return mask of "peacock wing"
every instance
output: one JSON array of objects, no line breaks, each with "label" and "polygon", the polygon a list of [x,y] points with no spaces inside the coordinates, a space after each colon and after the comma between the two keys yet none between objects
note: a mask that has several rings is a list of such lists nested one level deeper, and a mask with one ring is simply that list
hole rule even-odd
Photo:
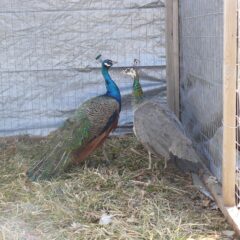
[{"label": "peacock wing", "polygon": [[89,143],[100,136],[103,132],[107,131],[107,129],[111,128],[112,124],[118,120],[119,110],[119,106],[118,102],[114,99],[110,97],[106,96],[100,96],[91,99],[85,102],[75,113],[72,118],[68,120],[63,128],[69,129],[71,132],[70,136],[71,140],[69,143],[69,147],[71,151],[79,150],[86,147]]}]

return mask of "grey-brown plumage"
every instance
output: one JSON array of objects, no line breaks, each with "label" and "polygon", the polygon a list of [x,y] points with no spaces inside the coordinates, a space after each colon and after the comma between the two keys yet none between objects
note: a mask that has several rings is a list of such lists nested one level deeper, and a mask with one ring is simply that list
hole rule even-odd
[{"label": "grey-brown plumage", "polygon": [[149,149],[153,153],[158,156],[163,156],[166,162],[171,159],[175,162],[177,166],[183,170],[188,171],[198,171],[201,166],[201,162],[200,158],[194,149],[192,141],[187,137],[182,126],[182,125],[175,115],[167,106],[162,104],[158,99],[153,99],[141,104],[135,112],[134,116],[135,130],[137,136],[141,143]]}]

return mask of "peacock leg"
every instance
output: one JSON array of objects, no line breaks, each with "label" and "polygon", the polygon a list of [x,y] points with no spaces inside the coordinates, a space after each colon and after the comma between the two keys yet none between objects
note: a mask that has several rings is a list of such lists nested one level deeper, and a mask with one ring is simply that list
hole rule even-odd
[{"label": "peacock leg", "polygon": [[104,141],[102,148],[102,152],[104,156],[105,160],[105,161],[109,166],[110,162],[110,161],[107,154],[106,148],[106,144]]},{"label": "peacock leg", "polygon": [[148,151],[148,155],[149,161],[148,169],[152,169],[152,155],[150,151]]},{"label": "peacock leg", "polygon": [[167,167],[167,162],[168,160],[165,156],[164,159],[164,169],[168,168]]}]

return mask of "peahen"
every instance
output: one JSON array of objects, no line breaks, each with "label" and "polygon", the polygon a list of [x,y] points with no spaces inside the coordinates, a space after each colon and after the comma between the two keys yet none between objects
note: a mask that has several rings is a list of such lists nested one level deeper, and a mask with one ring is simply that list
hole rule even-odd
[{"label": "peahen", "polygon": [[121,96],[120,91],[116,83],[112,79],[108,72],[114,63],[112,60],[101,60],[101,54],[97,58],[101,63],[101,70],[104,78],[107,91],[105,94],[90,99],[83,103],[75,112],[72,117],[71,117],[64,122],[63,126],[58,129],[49,135],[43,151],[45,153],[38,162],[33,165],[27,172],[27,175],[30,180],[49,179],[58,176],[68,168],[69,166],[77,164],[82,161],[98,147],[103,143],[113,129],[117,127],[119,116],[121,109]]},{"label": "peahen", "polygon": [[151,168],[151,154],[164,157],[165,163],[165,169],[167,166],[167,161],[171,159],[181,169],[195,172],[199,170],[201,166],[201,160],[194,148],[191,140],[187,136],[181,123],[172,111],[168,108],[166,104],[163,104],[159,98],[154,98],[148,101],[143,95],[143,93],[139,79],[139,75],[136,63],[132,68],[128,68],[122,72],[134,78],[133,85],[133,95],[134,123],[134,133],[138,140],[145,146],[148,151],[149,157],[149,168]]},{"label": "peahen", "polygon": [[[135,59],[134,58],[134,63],[132,68],[128,68],[124,70],[123,71],[124,74],[128,75],[133,79],[132,92],[132,106],[134,112],[142,102],[143,103],[145,99],[141,84],[140,82],[138,69],[137,68],[138,63],[139,65],[139,60]],[[151,147],[146,146],[147,150],[148,150],[149,164],[148,169],[152,169],[152,154],[150,148]],[[139,140],[134,126],[136,125],[134,123],[133,126],[133,131],[138,140]]]}]

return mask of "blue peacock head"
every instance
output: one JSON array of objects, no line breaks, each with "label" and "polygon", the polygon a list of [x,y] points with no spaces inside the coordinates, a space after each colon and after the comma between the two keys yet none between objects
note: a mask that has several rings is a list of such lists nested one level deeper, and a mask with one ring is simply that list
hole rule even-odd
[{"label": "blue peacock head", "polygon": [[105,68],[109,69],[116,63],[118,63],[109,59],[103,60],[102,61],[102,57],[101,54],[97,56],[96,59],[97,60],[102,64],[102,67],[107,67]]}]

